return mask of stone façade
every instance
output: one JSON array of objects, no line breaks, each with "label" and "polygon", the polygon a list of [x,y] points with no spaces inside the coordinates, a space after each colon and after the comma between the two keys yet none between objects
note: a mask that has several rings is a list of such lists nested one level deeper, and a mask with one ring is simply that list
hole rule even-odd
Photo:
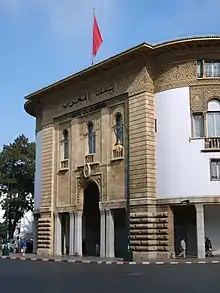
[{"label": "stone fa\u00e7ade", "polygon": [[[205,109],[205,100],[212,95],[218,91],[219,79],[204,79],[198,80],[196,74],[196,53],[189,52],[182,54],[170,52],[163,55],[163,60],[152,61],[152,56],[142,56],[105,72],[75,84],[66,86],[40,99],[37,105],[37,115],[36,132],[42,130],[43,134],[42,145],[42,196],[41,217],[39,221],[39,228],[38,249],[43,253],[53,253],[53,214],[59,212],[81,211],[83,207],[83,190],[87,180],[83,176],[83,167],[86,161],[87,127],[88,120],[94,122],[98,143],[94,160],[91,164],[91,179],[95,181],[99,187],[100,193],[100,209],[108,209],[121,208],[125,206],[124,195],[124,158],[114,159],[112,155],[114,148],[115,137],[113,129],[115,122],[115,113],[120,112],[123,116],[123,122],[129,126],[131,161],[131,231],[132,247],[136,256],[148,255],[153,256],[172,250],[173,240],[169,233],[172,220],[167,206],[157,206],[156,199],[155,131],[154,93],[178,87],[189,86],[191,110]],[[66,170],[60,170],[59,148],[62,132],[66,128],[70,130],[71,135],[70,148],[70,164]]]}]

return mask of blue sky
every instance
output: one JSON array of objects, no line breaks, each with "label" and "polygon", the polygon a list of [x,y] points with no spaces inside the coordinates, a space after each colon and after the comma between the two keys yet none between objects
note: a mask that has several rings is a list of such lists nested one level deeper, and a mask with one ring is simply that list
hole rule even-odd
[{"label": "blue sky", "polygon": [[185,36],[211,34],[220,35],[220,20],[219,16],[220,6],[220,0],[139,0],[133,1],[127,0],[0,0],[0,34],[1,38],[0,55],[0,94],[1,104],[0,127],[0,147],[11,142],[20,134],[24,133],[30,140],[34,140],[35,120],[27,115],[23,109],[25,95],[91,65],[92,15],[92,8],[96,7],[96,14],[104,42],[97,55],[96,62],[100,61],[145,41],[151,43],[156,43]]}]

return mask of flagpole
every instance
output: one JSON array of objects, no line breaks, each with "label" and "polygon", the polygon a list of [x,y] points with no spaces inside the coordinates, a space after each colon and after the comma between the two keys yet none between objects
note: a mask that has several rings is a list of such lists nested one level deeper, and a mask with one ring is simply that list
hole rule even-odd
[{"label": "flagpole", "polygon": [[[93,25],[94,27],[94,22],[95,12],[95,8],[93,8]],[[92,53],[92,67],[94,64],[94,55]],[[93,35],[93,37],[94,37],[94,36]]]}]

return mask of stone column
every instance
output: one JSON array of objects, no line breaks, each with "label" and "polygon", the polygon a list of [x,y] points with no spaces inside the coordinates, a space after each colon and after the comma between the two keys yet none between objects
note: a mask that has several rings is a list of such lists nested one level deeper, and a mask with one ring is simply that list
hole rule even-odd
[{"label": "stone column", "polygon": [[115,257],[114,244],[115,235],[114,234],[114,221],[113,212],[111,210],[107,210],[106,213],[106,257],[111,257],[111,258]]},{"label": "stone column", "polygon": [[174,216],[173,212],[172,207],[168,207],[168,221],[169,237],[169,257],[171,258],[175,258],[175,253],[174,236]]},{"label": "stone column", "polygon": [[62,255],[62,243],[61,245],[62,239],[62,228],[60,216],[59,214],[55,214],[55,233],[54,237],[55,235],[54,244],[54,254],[57,255]]},{"label": "stone column", "polygon": [[78,211],[76,212],[75,213],[75,227],[74,231],[75,249],[75,254],[78,256],[82,256],[82,211]]},{"label": "stone column", "polygon": [[75,227],[75,216],[74,212],[71,212],[69,215],[70,220],[69,231],[69,255],[74,255],[75,251],[74,239],[75,239],[74,235]]},{"label": "stone column", "polygon": [[197,252],[198,258],[205,258],[205,237],[204,220],[204,208],[203,204],[197,204],[195,205],[196,211],[196,215],[197,233]]},{"label": "stone column", "polygon": [[105,210],[101,210],[100,213],[100,219],[101,217],[100,222],[100,257],[105,257],[106,255],[106,215]]}]

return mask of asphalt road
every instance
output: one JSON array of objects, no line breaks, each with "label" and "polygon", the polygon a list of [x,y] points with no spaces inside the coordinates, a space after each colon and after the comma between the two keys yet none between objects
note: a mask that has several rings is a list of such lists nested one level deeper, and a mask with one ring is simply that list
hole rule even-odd
[{"label": "asphalt road", "polygon": [[37,293],[41,292],[46,293],[68,292],[72,293],[85,293],[83,292],[96,293],[124,292],[129,293],[154,292],[173,293],[171,292],[186,293],[220,293],[220,264],[194,264],[164,265],[110,265],[88,264],[55,263],[49,262],[0,260],[0,291],[6,293],[17,292],[15,293],[26,292]]}]

